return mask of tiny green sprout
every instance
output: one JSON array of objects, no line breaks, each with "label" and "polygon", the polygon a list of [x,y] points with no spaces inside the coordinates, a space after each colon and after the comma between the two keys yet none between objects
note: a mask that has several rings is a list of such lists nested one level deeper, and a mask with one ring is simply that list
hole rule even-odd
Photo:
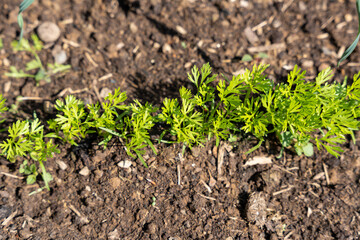
[{"label": "tiny green sprout", "polygon": [[360,0],[356,0],[356,8],[358,16],[358,33],[355,39],[351,45],[347,48],[339,60],[337,64],[337,66],[339,66],[341,62],[348,58],[349,55],[353,52],[356,47],[358,42],[359,42],[360,38]]},{"label": "tiny green sprout", "polygon": [[[52,64],[47,64],[47,70],[44,66],[37,52],[43,50],[43,44],[35,33],[31,35],[33,45],[27,40],[22,38],[19,42],[14,40],[11,44],[14,51],[24,51],[29,53],[33,55],[34,59],[33,59],[26,63],[25,71],[21,70],[17,70],[15,66],[10,66],[10,72],[4,74],[7,76],[15,78],[34,78],[38,86],[40,80],[44,80],[47,82],[51,82],[51,76],[57,74],[61,72],[65,72],[71,68],[71,65],[56,64],[58,63]],[[36,74],[27,73],[34,70],[36,70]]]},{"label": "tiny green sprout", "polygon": [[23,0],[20,5],[18,14],[17,18],[18,22],[18,24],[21,30],[20,35],[19,42],[20,42],[23,36],[23,23],[22,12],[28,8],[34,1],[35,0]]},{"label": "tiny green sprout", "polygon": [[245,56],[244,54],[241,60],[241,61],[246,62],[250,62],[254,59],[253,58],[250,54],[245,54]]},{"label": "tiny green sprout", "polygon": [[151,205],[155,207],[156,205],[156,197],[153,196],[152,198],[152,202]]},{"label": "tiny green sprout", "polygon": [[1,37],[0,40],[0,50],[3,49],[3,41]]}]

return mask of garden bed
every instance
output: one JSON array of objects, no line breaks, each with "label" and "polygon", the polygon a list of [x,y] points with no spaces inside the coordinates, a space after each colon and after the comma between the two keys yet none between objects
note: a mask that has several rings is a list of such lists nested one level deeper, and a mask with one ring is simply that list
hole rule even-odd
[{"label": "garden bed", "polygon": [[[281,159],[276,158],[280,151],[279,143],[269,139],[255,152],[244,154],[258,142],[246,141],[231,143],[221,142],[218,148],[213,140],[202,147],[195,147],[181,155],[183,146],[176,144],[156,144],[157,156],[149,149],[144,158],[149,167],[145,168],[140,161],[130,158],[120,143],[114,139],[104,151],[96,139],[91,135],[76,146],[60,145],[61,153],[44,164],[55,180],[50,182],[51,189],[28,196],[44,184],[27,185],[18,170],[21,162],[9,163],[4,156],[0,160],[0,214],[1,224],[0,239],[264,239],[357,239],[360,234],[360,166],[359,145],[350,141],[342,146],[344,151],[338,159],[325,151],[316,151],[313,157],[298,156],[292,150],[287,150]],[[32,118],[34,110],[43,123],[55,115],[45,107],[64,95],[72,94],[88,103],[100,101],[108,89],[112,91],[119,87],[128,94],[129,99],[138,99],[159,107],[165,97],[174,98],[179,97],[179,87],[191,87],[186,74],[194,66],[209,62],[215,73],[224,73],[228,78],[259,62],[271,64],[265,73],[277,83],[284,82],[296,63],[307,72],[307,79],[313,80],[319,72],[329,66],[334,68],[334,80],[340,82],[358,72],[359,52],[355,50],[347,63],[335,69],[338,58],[356,35],[357,22],[354,2],[332,1],[118,1],[56,1],[45,0],[34,3],[24,14],[26,39],[44,21],[56,22],[62,33],[56,44],[63,48],[69,58],[66,63],[72,66],[71,72],[51,77],[51,83],[41,82],[37,87],[35,81],[29,78],[15,79],[3,76],[12,64],[21,69],[30,56],[23,53],[14,54],[9,43],[18,37],[19,30],[17,23],[18,2],[5,1],[1,10],[0,35],[4,44],[0,57],[1,92],[13,110],[4,125],[17,118]],[[51,51],[54,46],[48,45],[39,55],[44,62],[53,62]],[[248,161],[259,156],[267,157],[272,163],[246,166]],[[254,59],[246,63],[243,58],[246,53]],[[31,100],[16,101],[17,96],[27,97]],[[121,163],[132,161],[130,167],[124,168]]]}]

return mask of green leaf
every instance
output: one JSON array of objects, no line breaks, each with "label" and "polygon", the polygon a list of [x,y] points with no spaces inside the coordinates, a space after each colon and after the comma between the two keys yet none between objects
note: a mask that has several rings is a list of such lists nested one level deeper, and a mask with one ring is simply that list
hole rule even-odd
[{"label": "green leaf", "polygon": [[314,153],[313,144],[309,142],[304,146],[303,145],[303,149],[302,149],[305,155],[305,156],[309,157],[313,156]]},{"label": "green leaf", "polygon": [[24,78],[28,77],[35,78],[35,75],[28,74],[26,73],[22,70],[18,71],[15,66],[11,66],[10,68],[10,72],[4,74],[7,76],[15,78]]},{"label": "green leaf", "polygon": [[35,76],[35,77],[36,82],[40,82],[38,81],[45,79],[47,75],[46,76],[46,72],[42,69],[40,69]]},{"label": "green leaf", "polygon": [[245,62],[249,62],[253,60],[253,57],[251,55],[247,54],[246,54],[242,57],[241,61]]},{"label": "green leaf", "polygon": [[36,182],[36,176],[33,174],[32,174],[28,176],[26,180],[27,182],[27,184],[30,184],[28,185],[33,184]]},{"label": "green leaf", "polygon": [[65,65],[56,63],[54,64],[48,64],[48,68],[50,69],[50,74],[55,74],[60,72],[64,72],[70,69],[71,69],[71,65]]},{"label": "green leaf", "polygon": [[105,131],[113,135],[117,136],[121,138],[125,137],[124,136],[120,134],[113,130],[107,128],[101,127],[99,127],[100,129]]},{"label": "green leaf", "polygon": [[49,182],[53,180],[52,175],[50,173],[46,172],[44,172],[43,174],[42,172],[42,177],[44,181],[45,185],[48,190],[50,190],[49,183]]},{"label": "green leaf", "polygon": [[360,0],[357,0],[356,3],[356,8],[358,16],[358,33],[356,39],[354,41],[345,51],[339,60],[337,64],[337,66],[339,66],[341,62],[347,58],[354,50],[355,49],[360,38]]},{"label": "green leaf", "polygon": [[23,23],[22,12],[28,8],[33,2],[35,0],[24,0],[20,5],[17,20],[18,18],[18,23],[21,30],[20,35],[19,41],[21,41],[21,40],[23,36]]},{"label": "green leaf", "polygon": [[26,69],[24,70],[28,71],[39,68],[43,67],[42,66],[41,62],[39,62],[35,59],[32,60],[26,64]]},{"label": "green leaf", "polygon": [[260,52],[257,56],[258,58],[263,59],[268,58],[268,55],[266,53],[262,52]]},{"label": "green leaf", "polygon": [[43,44],[39,38],[36,34],[32,34],[31,36],[35,50],[37,51],[41,51],[43,47]]}]

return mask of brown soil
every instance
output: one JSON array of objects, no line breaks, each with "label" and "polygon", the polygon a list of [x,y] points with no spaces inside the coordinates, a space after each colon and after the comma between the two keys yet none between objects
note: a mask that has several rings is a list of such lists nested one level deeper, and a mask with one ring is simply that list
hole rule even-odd
[{"label": "brown soil", "polygon": [[[26,181],[2,173],[20,176],[17,170],[20,163],[10,164],[3,156],[0,160],[0,239],[263,239],[360,239],[360,158],[358,146],[350,143],[344,147],[345,152],[338,159],[324,152],[317,152],[312,158],[300,157],[288,151],[282,159],[276,159],[278,148],[275,143],[266,144],[257,151],[249,155],[243,154],[256,143],[244,142],[231,146],[223,142],[217,150],[212,142],[203,148],[194,148],[182,157],[179,145],[157,145],[158,157],[150,153],[145,157],[150,168],[144,168],[139,161],[134,161],[129,169],[119,168],[118,162],[130,159],[121,145],[115,143],[107,150],[98,147],[97,142],[87,138],[78,147],[62,146],[62,153],[45,164],[55,179],[51,183],[51,192],[45,191],[29,196],[40,185],[26,185]],[[49,116],[44,109],[44,103],[52,102],[64,94],[74,94],[88,103],[99,101],[99,93],[104,88],[114,89],[120,86],[132,99],[136,98],[159,105],[165,97],[177,97],[179,86],[189,86],[186,75],[192,65],[209,62],[216,72],[230,76],[260,61],[271,64],[266,73],[281,82],[296,63],[307,71],[310,80],[321,70],[328,66],[335,67],[339,55],[355,38],[358,24],[355,9],[355,1],[278,0],[234,1],[177,0],[172,1],[150,0],[135,1],[95,0],[36,1],[24,14],[26,39],[43,21],[52,21],[58,24],[62,33],[57,43],[67,52],[73,70],[63,75],[53,77],[51,83],[42,83],[37,87],[32,79],[11,79],[3,75],[11,64],[24,69],[24,62],[30,58],[25,53],[14,54],[9,43],[19,35],[16,17],[20,1],[5,0],[0,11],[0,35],[4,43],[0,58],[0,76],[1,92],[8,100],[8,104],[16,104],[16,96],[41,97],[42,101],[24,101],[19,104],[15,118],[28,118],[34,111],[45,121]],[[346,75],[351,76],[358,70],[359,51],[357,49],[342,66],[334,70],[335,80],[342,81]],[[272,158],[272,165],[243,166],[253,156],[267,156]],[[258,50],[268,53],[268,58],[246,62],[240,61],[244,54],[256,55]],[[41,54],[43,62],[54,62],[50,52],[55,46],[50,44]],[[91,171],[86,177],[78,173],[86,167]],[[67,166],[64,171],[60,167],[61,162]],[[245,33],[252,31],[256,36]],[[222,167],[217,166],[223,161]]]}]

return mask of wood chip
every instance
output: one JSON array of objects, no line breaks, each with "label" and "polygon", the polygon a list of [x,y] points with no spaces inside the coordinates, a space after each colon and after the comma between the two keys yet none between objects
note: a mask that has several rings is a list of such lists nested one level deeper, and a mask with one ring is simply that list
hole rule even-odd
[{"label": "wood chip", "polygon": [[77,43],[72,41],[65,38],[63,38],[62,41],[67,44],[73,47],[80,47],[81,45]]},{"label": "wood chip", "polygon": [[221,144],[220,148],[219,148],[218,152],[217,167],[218,177],[222,176],[222,168],[224,161],[225,148],[224,144]]},{"label": "wood chip", "polygon": [[15,217],[18,211],[16,209],[16,211],[12,213],[9,217],[4,220],[2,224],[3,226],[7,226],[11,220]]},{"label": "wood chip", "polygon": [[250,53],[264,52],[266,51],[277,50],[281,50],[286,49],[286,44],[284,43],[275,43],[275,44],[259,46],[255,47],[251,47],[247,49]]},{"label": "wood chip", "polygon": [[79,218],[80,216],[80,221],[86,224],[88,224],[90,221],[86,218],[88,217],[83,216],[74,206],[70,204],[68,207],[68,208],[74,212]]},{"label": "wood chip", "polygon": [[307,215],[308,219],[311,215],[313,211],[312,210],[309,206],[308,208]]},{"label": "wood chip", "polygon": [[260,29],[261,29],[269,23],[266,21],[264,21],[262,22],[261,23],[257,25],[250,29],[253,31],[256,31]]},{"label": "wood chip", "polygon": [[252,158],[245,163],[244,167],[249,166],[257,165],[270,164],[272,163],[272,159],[270,157],[260,156],[256,156]]},{"label": "wood chip", "polygon": [[178,163],[177,168],[177,184],[180,185],[181,185],[181,179],[180,170],[180,166]]},{"label": "wood chip", "polygon": [[88,60],[95,68],[99,66],[98,65],[93,59],[88,52],[85,52],[85,55]]},{"label": "wood chip", "polygon": [[181,34],[182,35],[186,35],[187,33],[187,31],[182,27],[178,25],[176,27],[177,32]]},{"label": "wood chip", "polygon": [[66,170],[68,166],[67,165],[66,163],[60,160],[57,160],[56,162],[59,166],[61,170]]},{"label": "wood chip", "polygon": [[291,190],[293,187],[294,186],[289,186],[288,188],[275,192],[271,195],[275,196]]},{"label": "wood chip", "polygon": [[328,186],[329,185],[330,185],[329,175],[328,174],[327,167],[324,162],[323,165],[326,181]]},{"label": "wood chip", "polygon": [[114,74],[110,73],[108,74],[107,74],[99,78],[98,81],[99,82],[106,80],[113,77],[113,75]]},{"label": "wood chip", "polygon": [[328,33],[325,33],[317,35],[317,39],[321,39],[319,40],[325,39],[329,37],[329,34]]},{"label": "wood chip", "polygon": [[83,176],[88,176],[90,173],[90,171],[88,167],[87,166],[85,167],[81,170],[80,170],[79,174]]},{"label": "wood chip", "polygon": [[20,177],[15,175],[3,172],[0,172],[0,174],[2,174],[6,176],[18,179],[22,179],[25,177]]},{"label": "wood chip", "polygon": [[212,193],[212,191],[210,187],[202,180],[200,180],[200,181],[205,187],[209,193]]},{"label": "wood chip", "polygon": [[292,0],[285,2],[281,10],[281,12],[285,12],[291,5],[294,1],[295,0]]},{"label": "wood chip", "polygon": [[254,33],[250,27],[246,27],[244,31],[245,36],[250,43],[253,44],[254,44],[259,41],[259,40],[258,36]]}]

